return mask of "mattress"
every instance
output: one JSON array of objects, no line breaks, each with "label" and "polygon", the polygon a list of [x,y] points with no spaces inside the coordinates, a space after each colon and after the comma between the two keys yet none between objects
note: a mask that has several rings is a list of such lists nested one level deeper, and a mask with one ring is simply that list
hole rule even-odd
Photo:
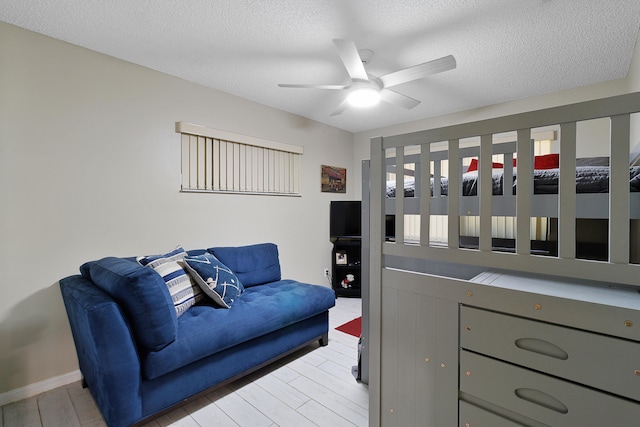
[{"label": "mattress", "polygon": [[[576,171],[576,193],[607,193],[609,189],[609,166],[577,166]],[[534,194],[557,194],[560,169],[538,169],[534,170]],[[463,173],[462,179],[462,196],[476,196],[479,182],[477,171]],[[492,189],[493,195],[504,195],[504,175],[501,169],[494,169],[492,176]],[[631,166],[629,170],[629,187],[631,192],[640,192],[640,166]],[[407,177],[404,181],[404,197],[415,197],[415,181],[413,177]],[[514,167],[512,180],[507,180],[507,185],[512,187],[511,194],[516,194],[517,182],[517,171]],[[396,191],[395,181],[388,181],[386,191],[387,197],[395,197]],[[448,181],[447,177],[441,177],[440,182],[442,196],[448,194]],[[431,194],[433,195],[434,178],[431,178]]]}]

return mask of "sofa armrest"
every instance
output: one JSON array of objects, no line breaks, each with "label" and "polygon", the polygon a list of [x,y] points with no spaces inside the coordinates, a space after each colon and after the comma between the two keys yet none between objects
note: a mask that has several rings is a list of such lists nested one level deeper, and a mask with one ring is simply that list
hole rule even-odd
[{"label": "sofa armrest", "polygon": [[76,275],[60,280],[60,288],[69,320],[81,371],[87,384],[109,426],[129,425],[142,417],[140,360],[130,327],[117,303],[107,294],[102,291],[82,276]]}]

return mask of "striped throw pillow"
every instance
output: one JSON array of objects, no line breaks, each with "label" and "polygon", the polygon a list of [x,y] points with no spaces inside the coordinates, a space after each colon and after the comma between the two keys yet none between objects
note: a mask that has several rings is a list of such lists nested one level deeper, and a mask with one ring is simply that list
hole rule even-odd
[{"label": "striped throw pillow", "polygon": [[150,267],[160,275],[167,286],[178,318],[189,308],[204,298],[205,296],[201,289],[191,278],[182,267],[187,252],[179,245],[175,250],[163,255],[137,257],[137,260],[141,265]]}]

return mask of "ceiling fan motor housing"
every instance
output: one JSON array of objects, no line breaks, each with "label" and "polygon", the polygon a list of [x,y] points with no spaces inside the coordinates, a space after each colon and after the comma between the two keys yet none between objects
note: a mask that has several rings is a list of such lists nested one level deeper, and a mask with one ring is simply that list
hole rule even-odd
[{"label": "ceiling fan motor housing", "polygon": [[380,91],[382,87],[381,83],[373,79],[368,81],[354,80],[347,99],[350,105],[357,107],[366,107],[376,105],[380,100]]}]

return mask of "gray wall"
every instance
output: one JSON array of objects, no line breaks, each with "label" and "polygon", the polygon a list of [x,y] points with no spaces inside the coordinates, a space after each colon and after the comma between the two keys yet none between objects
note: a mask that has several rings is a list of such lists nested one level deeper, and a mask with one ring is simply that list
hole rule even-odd
[{"label": "gray wall", "polygon": [[[0,401],[20,389],[22,394],[77,377],[77,360],[57,282],[62,277],[77,273],[80,263],[109,255],[124,256],[164,252],[180,244],[187,248],[272,242],[279,244],[283,276],[328,286],[322,270],[330,265],[331,245],[328,238],[329,200],[352,198],[359,181],[353,173],[353,134],[203,87],[138,66],[5,24],[0,22],[0,269],[2,273],[0,307]],[[275,141],[303,146],[301,185],[302,198],[285,197],[180,193],[180,135],[174,132],[175,121],[184,121]],[[347,195],[320,193],[320,169],[322,164],[348,167]]]}]

